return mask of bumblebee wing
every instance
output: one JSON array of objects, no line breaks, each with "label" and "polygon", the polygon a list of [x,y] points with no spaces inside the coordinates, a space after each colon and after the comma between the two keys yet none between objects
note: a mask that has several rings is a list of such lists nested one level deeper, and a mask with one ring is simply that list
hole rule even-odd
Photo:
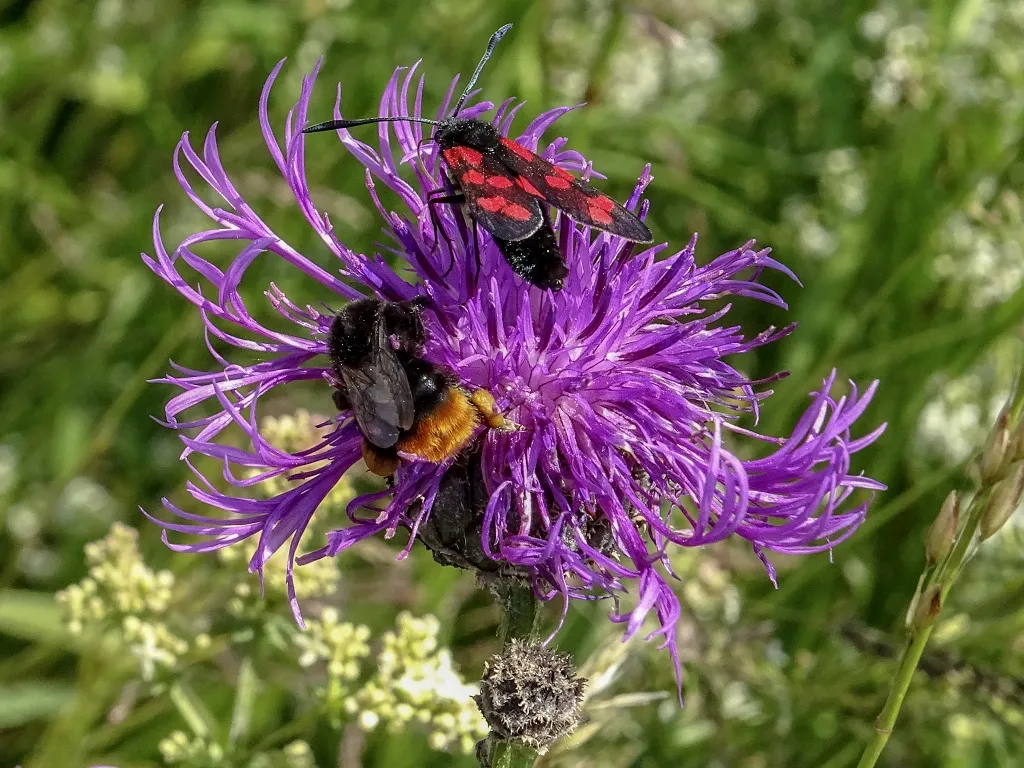
[{"label": "bumblebee wing", "polygon": [[494,156],[515,175],[518,184],[528,193],[544,200],[576,221],[639,243],[649,243],[653,241],[653,236],[649,228],[627,209],[597,189],[508,138],[501,137]]},{"label": "bumblebee wing", "polygon": [[376,447],[384,449],[393,447],[398,442],[400,431],[411,428],[414,418],[413,398],[408,379],[397,357],[391,348],[382,321],[378,320],[375,337],[371,341],[373,348],[368,362],[357,368],[341,367],[340,371],[357,424],[367,441]]},{"label": "bumblebee wing", "polygon": [[522,240],[534,234],[544,223],[540,203],[537,197],[528,193],[517,181],[514,174],[493,154],[483,153],[470,147],[458,145],[443,150],[442,155],[465,198],[467,211],[472,218],[495,237],[511,241]]}]

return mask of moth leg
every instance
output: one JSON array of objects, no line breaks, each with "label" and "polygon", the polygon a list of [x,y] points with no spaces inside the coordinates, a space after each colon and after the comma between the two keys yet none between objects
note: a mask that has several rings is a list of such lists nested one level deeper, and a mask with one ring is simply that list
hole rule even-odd
[{"label": "moth leg", "polygon": [[478,234],[478,224],[474,219],[472,228],[473,248],[475,267],[476,265],[476,278],[478,282],[482,269],[482,263],[480,255],[481,244]]},{"label": "moth leg", "polygon": [[449,248],[450,264],[441,277],[446,277],[454,267],[455,259],[455,251],[454,246],[445,229],[441,224],[439,215],[436,210],[435,206],[443,204],[454,205],[460,205],[465,203],[465,194],[458,192],[449,195],[445,189],[439,188],[427,194],[427,203],[434,231],[434,239],[437,243],[437,232],[440,231]]}]

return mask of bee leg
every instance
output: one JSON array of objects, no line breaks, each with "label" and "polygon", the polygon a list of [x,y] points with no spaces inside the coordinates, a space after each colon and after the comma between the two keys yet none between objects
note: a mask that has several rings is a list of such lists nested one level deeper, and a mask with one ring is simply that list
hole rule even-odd
[{"label": "bee leg", "polygon": [[471,395],[471,401],[483,417],[488,426],[493,429],[501,429],[506,427],[507,423],[504,417],[497,409],[496,403],[492,394],[488,391],[484,389],[476,389]]},{"label": "bee leg", "polygon": [[334,389],[332,396],[333,402],[339,412],[346,411],[351,409],[351,404],[344,390],[340,389]]},{"label": "bee leg", "polygon": [[475,219],[473,221],[473,247],[474,259],[476,270],[476,278],[478,282],[482,268],[482,264],[480,256],[480,250],[481,246],[479,237],[478,236],[478,225]]}]

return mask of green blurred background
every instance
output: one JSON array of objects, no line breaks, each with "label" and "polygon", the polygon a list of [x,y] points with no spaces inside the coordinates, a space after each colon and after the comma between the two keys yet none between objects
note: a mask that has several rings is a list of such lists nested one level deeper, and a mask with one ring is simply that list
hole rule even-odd
[{"label": "green blurred background", "polygon": [[[0,645],[0,766],[155,766],[175,757],[157,746],[175,730],[224,749],[180,758],[181,765],[472,766],[475,760],[434,751],[417,728],[365,731],[317,710],[316,674],[288,663],[292,622],[280,599],[261,604],[240,560],[169,554],[136,509],[181,493],[185,477],[176,437],[153,422],[170,390],[145,382],[166,372],[168,358],[199,369],[210,365],[194,311],[142,266],[155,206],[165,202],[164,232],[171,243],[202,225],[171,174],[170,153],[183,130],[199,140],[216,120],[224,165],[251,205],[294,245],[329,265],[327,253],[303,226],[263,146],[255,114],[260,89],[274,63],[288,56],[270,105],[278,127],[317,57],[326,57],[310,118],[328,118],[336,81],[344,82],[348,114],[370,114],[393,67],[424,59],[427,106],[438,103],[452,75],[472,69],[489,34],[504,22],[515,23],[482,79],[483,97],[527,99],[518,127],[542,109],[587,100],[548,136],[566,135],[609,179],[605,186],[622,198],[646,162],[653,164],[651,228],[679,248],[697,230],[702,262],[754,236],[801,277],[803,288],[769,276],[791,305],[788,313],[746,302],[734,309],[746,328],[799,321],[796,334],[742,362],[751,377],[792,370],[764,409],[763,429],[783,435],[831,367],[862,384],[883,381],[863,426],[888,421],[889,432],[853,466],[888,484],[859,533],[830,557],[778,558],[781,588],[775,592],[747,548],[731,544],[680,556],[687,707],[676,707],[668,657],[636,642],[610,667],[576,744],[545,759],[550,766],[853,767],[886,695],[906,605],[923,565],[923,535],[949,489],[970,485],[964,466],[998,412],[1017,361],[1024,292],[1021,141],[1024,124],[1024,1],[891,2],[767,0],[527,1],[206,0],[10,0],[0,5]],[[893,766],[1024,765],[1024,534],[1012,523],[975,556],[947,608],[881,765]],[[87,575],[82,546],[105,535],[115,520],[140,529],[139,546],[148,567],[171,569],[176,585],[167,622],[192,645],[160,673],[146,675],[118,649],[117,633],[71,635],[53,593]],[[421,553],[395,565],[398,544],[377,542],[334,566],[341,590],[324,601],[377,633],[393,626],[399,609],[441,617],[441,638],[467,680],[476,680],[493,643],[496,614],[468,576],[440,569]],[[381,236],[356,163],[328,137],[306,145],[311,187],[347,242],[368,251]],[[618,637],[600,605],[574,610],[558,643],[593,671]],[[332,303],[283,264],[266,258],[250,272],[252,297],[272,280],[297,299]],[[299,395],[276,412],[331,407]],[[309,745],[302,764],[281,749],[296,738]],[[223,606],[233,594],[251,600],[226,619]]]}]

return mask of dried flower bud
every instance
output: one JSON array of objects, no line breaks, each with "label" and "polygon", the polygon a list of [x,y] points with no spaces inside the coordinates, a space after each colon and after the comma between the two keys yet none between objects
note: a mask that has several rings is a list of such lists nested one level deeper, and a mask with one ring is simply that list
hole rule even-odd
[{"label": "dried flower bud", "polygon": [[[418,538],[431,552],[437,563],[465,569],[474,569],[486,573],[497,572],[502,564],[493,560],[484,553],[481,534],[488,497],[482,473],[480,451],[475,451],[452,464],[441,481],[430,515],[418,532]],[[410,515],[418,515],[421,502],[417,501],[410,511]]]},{"label": "dried flower bud", "polygon": [[1020,424],[1013,433],[1010,446],[1008,453],[1011,457],[1011,461],[1016,462],[1024,461],[1024,424]]},{"label": "dried flower bud", "polygon": [[960,504],[959,496],[955,490],[950,492],[943,504],[938,515],[929,530],[926,539],[926,557],[929,565],[935,565],[949,553],[954,543],[959,524]]},{"label": "dried flower bud", "polygon": [[1011,434],[1008,425],[1009,413],[1005,410],[1000,413],[988,443],[985,447],[981,458],[980,471],[982,483],[986,485],[991,485],[998,481],[1005,473],[1012,458],[1009,451]]},{"label": "dried flower bud", "polygon": [[1011,476],[999,483],[990,499],[981,519],[979,528],[981,541],[986,540],[996,533],[1008,520],[1019,506],[1024,492],[1024,465],[1018,465]]},{"label": "dried flower bud", "polygon": [[934,623],[941,610],[942,605],[940,585],[934,583],[921,594],[917,604],[913,620],[912,627],[917,630],[925,629]]},{"label": "dried flower bud", "polygon": [[542,751],[558,739],[572,732],[579,722],[579,709],[586,681],[577,676],[569,655],[555,652],[537,644],[514,639],[502,652],[492,657],[487,664],[476,701],[493,733],[505,739],[515,740]]}]

